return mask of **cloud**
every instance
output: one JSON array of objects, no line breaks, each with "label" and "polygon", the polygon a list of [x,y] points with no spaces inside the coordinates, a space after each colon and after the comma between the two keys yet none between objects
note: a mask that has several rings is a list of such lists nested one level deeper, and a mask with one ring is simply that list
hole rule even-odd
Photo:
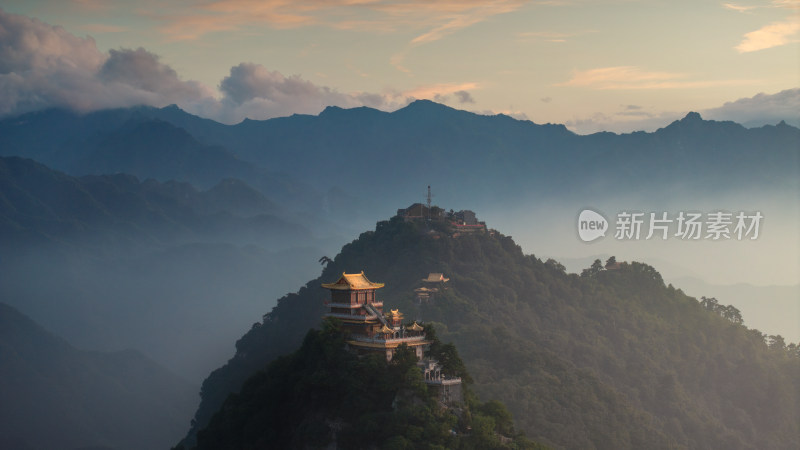
[{"label": "cloud", "polygon": [[[441,2],[449,4],[449,8],[440,8],[431,12],[438,13],[439,19],[443,22],[425,33],[414,38],[411,43],[418,44],[434,41],[459,30],[481,22],[492,16],[513,12],[521,7],[524,2],[511,0],[490,2],[475,2],[465,1]],[[434,5],[438,2],[430,2]]]},{"label": "cloud", "polygon": [[661,72],[648,72],[632,66],[618,66],[616,67],[607,67],[574,72],[572,77],[568,82],[561,83],[556,86],[568,86],[589,87],[599,89],[615,89],[638,88],[656,83],[662,83],[669,80],[684,78],[686,74]]},{"label": "cloud", "polygon": [[100,67],[105,57],[98,52],[95,42],[90,38],[79,38],[69,33],[61,27],[54,27],[32,18],[7,13],[0,8],[0,73],[6,74],[18,71],[29,71],[41,69],[54,70],[69,70],[80,67],[85,67],[91,70]]},{"label": "cloud", "polygon": [[474,82],[467,82],[463,83],[441,83],[422,86],[403,92],[402,96],[418,99],[433,99],[438,95],[442,97],[447,95],[454,94],[459,91],[467,91],[479,88],[479,84]]},{"label": "cloud", "polygon": [[[795,126],[800,126],[800,87],[771,94],[760,93],[754,96],[725,103],[719,107],[698,111],[705,120],[729,120],[751,127],[776,124],[782,120]],[[570,129],[582,135],[601,131],[624,133],[635,131],[653,131],[685,116],[689,111],[648,111],[637,105],[620,105],[620,110],[609,113],[600,112],[566,121],[565,125]]]},{"label": "cloud", "polygon": [[475,101],[467,90],[477,88],[478,84],[473,82],[461,83],[445,83],[422,86],[406,91],[395,91],[391,90],[381,93],[358,92],[344,93],[330,87],[318,85],[297,75],[286,76],[278,71],[271,71],[262,65],[253,63],[242,63],[231,68],[230,74],[221,81],[220,87],[223,97],[217,102],[206,102],[195,106],[195,113],[227,123],[237,123],[245,118],[262,119],[291,115],[296,113],[307,114],[317,114],[328,106],[336,106],[346,108],[365,106],[388,111],[402,107],[416,99],[429,99],[444,103],[454,96],[459,103],[470,103]]},{"label": "cloud", "polygon": [[79,38],[60,28],[26,17],[0,11],[0,116],[16,115],[45,108],[60,107],[83,112],[107,108],[146,105],[160,107],[174,103],[191,113],[228,123],[237,123],[245,118],[264,119],[297,113],[316,114],[328,106],[337,106],[346,108],[364,106],[385,110],[394,110],[416,99],[436,99],[444,101],[452,97],[460,103],[475,103],[470,91],[480,87],[476,82],[444,83],[420,86],[407,91],[389,90],[380,93],[362,92],[343,93],[333,88],[316,84],[297,75],[286,76],[255,63],[242,63],[233,67],[219,85],[221,97],[199,82],[183,80],[173,68],[161,61],[159,56],[144,49],[114,49],[106,53],[100,52],[91,38]]},{"label": "cloud", "polygon": [[567,128],[579,134],[589,134],[604,131],[619,133],[628,133],[636,131],[646,131],[651,132],[663,127],[685,116],[687,112],[655,112],[640,110],[624,110],[607,113],[597,112],[586,116],[576,117],[564,123]]},{"label": "cloud", "polygon": [[471,103],[474,104],[475,102],[474,98],[471,95],[468,91],[462,90],[460,90],[453,93],[456,97],[457,101],[461,104],[467,103]]},{"label": "cloud", "polygon": [[383,109],[398,107],[405,103],[401,96],[366,93],[343,93],[325,86],[319,86],[307,80],[302,79],[299,75],[285,76],[277,71],[271,71],[261,65],[252,63],[242,63],[231,68],[229,75],[222,80],[220,87],[223,97],[216,105],[204,104],[204,113],[227,123],[235,123],[245,118],[264,119],[297,113],[316,114],[328,106],[350,107],[365,106]]},{"label": "cloud", "polygon": [[516,110],[511,109],[501,110],[483,109],[485,110],[473,111],[473,113],[483,115],[489,116],[502,115],[508,116],[521,121],[528,121],[530,120],[526,113]]},{"label": "cloud", "polygon": [[192,3],[175,7],[155,16],[163,22],[162,32],[174,39],[196,39],[206,34],[221,31],[239,31],[247,27],[268,26],[276,28],[294,28],[306,26],[324,26],[340,29],[392,32],[411,28],[428,29],[412,40],[416,44],[437,40],[460,29],[476,24],[492,16],[513,11],[521,7],[526,0],[497,0],[490,2],[474,0],[443,0],[434,2],[418,0],[404,0],[389,2],[374,0],[330,0],[326,1],[302,0],[218,0],[199,5]]},{"label": "cloud", "polygon": [[719,107],[701,111],[703,117],[716,120],[730,120],[750,126],[759,126],[767,124],[775,124],[782,120],[800,127],[800,88],[787,89],[774,94],[760,93],[752,97],[739,99],[731,102],[727,102]]},{"label": "cloud", "polygon": [[404,62],[406,55],[406,51],[405,51],[395,54],[390,57],[390,64],[396,68],[397,70],[408,74],[412,73],[408,68],[404,66]]},{"label": "cloud", "polygon": [[122,88],[154,95],[160,97],[163,103],[173,103],[179,101],[195,101],[209,96],[210,92],[198,82],[181,80],[176,72],[168,65],[161,63],[158,56],[142,48],[134,50],[126,49],[110,50],[110,55],[98,72],[96,77],[109,86],[118,86]]},{"label": "cloud", "polygon": [[767,8],[794,9],[800,9],[800,3],[796,0],[773,0],[767,5],[762,4],[760,5],[741,5],[730,3],[723,3],[722,5],[724,8],[739,12],[747,12],[758,9]]},{"label": "cloud", "polygon": [[734,48],[740,53],[751,52],[766,49],[799,41],[795,36],[800,32],[800,20],[796,19],[791,19],[781,22],[774,22],[759,29],[745,34],[742,42]]},{"label": "cloud", "polygon": [[800,3],[796,0],[773,0],[771,3],[772,6],[777,8],[792,9],[796,10],[800,8]]},{"label": "cloud", "polygon": [[600,90],[625,90],[702,88],[716,86],[722,86],[752,84],[757,80],[685,80],[689,74],[647,71],[633,66],[615,66],[574,72],[572,78],[566,82],[555,84],[555,86],[570,87],[582,87]]},{"label": "cloud", "polygon": [[738,5],[730,3],[724,3],[723,6],[724,8],[739,12],[747,12],[749,11],[757,8],[757,6],[746,6]]},{"label": "cloud", "polygon": [[191,102],[211,95],[210,91],[198,83],[182,81],[172,69],[158,61],[158,57],[144,50],[113,50],[107,54],[99,52],[93,39],[76,37],[60,27],[55,27],[25,16],[10,14],[0,9],[0,115],[11,115],[51,107],[62,107],[80,111],[143,104],[162,106],[178,101]]}]

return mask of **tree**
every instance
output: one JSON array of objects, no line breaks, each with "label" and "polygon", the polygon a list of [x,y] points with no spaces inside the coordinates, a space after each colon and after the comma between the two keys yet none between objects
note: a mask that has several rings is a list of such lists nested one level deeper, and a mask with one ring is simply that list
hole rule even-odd
[{"label": "tree", "polygon": [[600,259],[596,259],[589,268],[583,270],[581,274],[582,277],[592,277],[604,270],[602,263]]},{"label": "tree", "polygon": [[720,311],[721,315],[726,319],[736,324],[742,324],[743,321],[740,310],[731,305],[721,307]]},{"label": "tree", "polygon": [[709,311],[716,312],[719,307],[719,303],[717,299],[712,297],[708,298],[702,295],[700,303],[705,309]]},{"label": "tree", "polygon": [[785,350],[786,346],[785,339],[780,335],[771,335],[768,337],[769,341],[768,344],[771,349],[781,350]]},{"label": "tree", "polygon": [[605,264],[605,268],[608,268],[615,265],[617,262],[615,256],[612,255],[612,256],[608,258]]},{"label": "tree", "polygon": [[560,272],[566,272],[566,268],[564,265],[552,258],[549,258],[545,263],[546,266]]}]

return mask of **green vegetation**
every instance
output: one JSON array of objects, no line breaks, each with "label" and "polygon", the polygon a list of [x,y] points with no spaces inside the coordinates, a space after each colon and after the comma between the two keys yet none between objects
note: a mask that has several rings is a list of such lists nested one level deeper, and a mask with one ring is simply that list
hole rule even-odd
[{"label": "green vegetation", "polygon": [[[542,448],[515,433],[511,415],[502,403],[495,401],[481,404],[472,396],[467,396],[466,404],[454,409],[443,409],[427,390],[413,350],[401,345],[390,364],[379,354],[359,358],[345,349],[345,342],[336,320],[325,319],[321,330],[312,330],[307,333],[300,349],[290,355],[279,358],[245,382],[240,394],[231,394],[206,428],[198,433],[198,449],[296,448],[320,448],[335,442],[341,448],[440,449],[447,448],[483,449],[502,448]],[[435,346],[449,355],[454,366],[464,368],[454,346],[441,344],[437,339]]]},{"label": "green vegetation", "polygon": [[[196,426],[206,424],[230,392],[237,392],[244,379],[299,345],[306,330],[319,324],[325,294],[318,285],[336,278],[343,272],[365,271],[372,280],[387,283],[379,293],[387,308],[400,308],[408,318],[417,317],[436,324],[438,338],[455,344],[474,381],[473,390],[479,398],[501,400],[514,415],[517,427],[533,440],[560,448],[800,448],[800,362],[796,346],[747,328],[739,322],[734,311],[728,310],[728,318],[664,282],[657,270],[643,263],[621,263],[613,270],[606,270],[599,261],[581,275],[567,274],[559,263],[525,255],[512,239],[498,233],[454,237],[430,232],[424,225],[394,220],[382,222],[346,246],[324,269],[321,277],[308,283],[298,293],[285,296],[272,311],[237,343],[237,355],[205,381]],[[417,304],[412,291],[429,272],[444,272],[451,281],[427,303]]]}]

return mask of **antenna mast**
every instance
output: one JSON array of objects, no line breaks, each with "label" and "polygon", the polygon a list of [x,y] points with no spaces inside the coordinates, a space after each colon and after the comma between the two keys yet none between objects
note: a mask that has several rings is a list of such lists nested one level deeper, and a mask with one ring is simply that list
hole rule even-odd
[{"label": "antenna mast", "polygon": [[431,208],[432,198],[431,189],[430,185],[428,185],[427,190],[427,198],[426,196],[427,201],[428,221],[432,220],[431,219]]}]

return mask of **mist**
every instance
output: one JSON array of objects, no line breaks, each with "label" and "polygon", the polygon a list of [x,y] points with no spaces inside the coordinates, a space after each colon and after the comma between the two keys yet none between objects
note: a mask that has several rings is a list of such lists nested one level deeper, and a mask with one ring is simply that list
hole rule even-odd
[{"label": "mist", "polygon": [[[481,216],[488,225],[512,236],[525,252],[544,260],[552,258],[564,264],[570,272],[579,273],[597,259],[604,261],[614,255],[618,261],[635,261],[644,262],[656,268],[667,282],[695,297],[715,297],[723,304],[731,304],[741,310],[745,325],[768,334],[779,334],[793,342],[800,341],[800,239],[796,231],[800,216],[797,199],[791,192],[763,189],[714,195],[672,190],[670,199],[644,198],[640,195],[613,196],[605,198],[598,194],[579,199],[561,199],[554,201],[544,198],[510,199],[485,211]],[[668,239],[662,240],[658,231],[651,240],[646,240],[648,220],[643,226],[640,239],[615,239],[613,226],[618,212],[665,212],[674,220],[679,212],[700,212],[704,214],[720,211],[754,213],[758,211],[763,215],[757,239],[744,238],[740,240],[732,233],[731,238],[687,240],[674,236],[677,225],[672,222]],[[605,237],[589,243],[580,240],[577,231],[577,213],[587,208],[600,212],[609,220],[610,228]]]}]

